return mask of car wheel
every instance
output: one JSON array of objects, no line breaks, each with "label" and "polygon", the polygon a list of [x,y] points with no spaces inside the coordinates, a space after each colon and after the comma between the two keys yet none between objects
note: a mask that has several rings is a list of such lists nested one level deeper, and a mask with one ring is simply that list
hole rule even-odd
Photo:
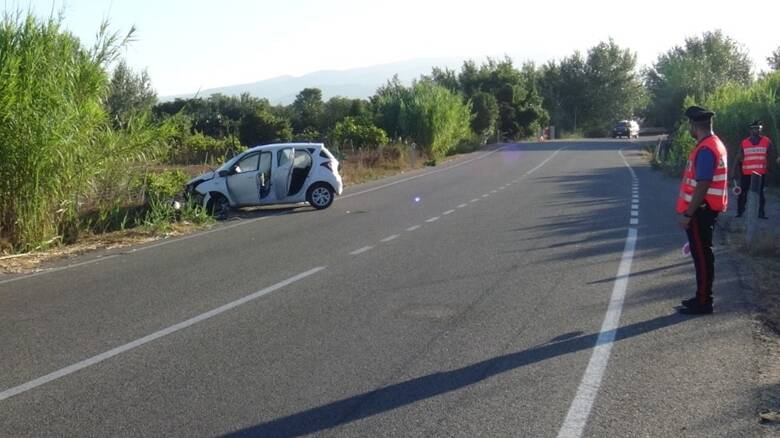
[{"label": "car wheel", "polygon": [[307,200],[311,206],[312,206],[316,209],[321,210],[329,207],[334,202],[334,192],[327,184],[321,183],[316,183],[311,186],[307,192]]},{"label": "car wheel", "polygon": [[228,218],[230,207],[228,199],[224,196],[219,194],[215,194],[209,201],[207,206],[207,210],[215,219],[220,220],[225,220]]}]

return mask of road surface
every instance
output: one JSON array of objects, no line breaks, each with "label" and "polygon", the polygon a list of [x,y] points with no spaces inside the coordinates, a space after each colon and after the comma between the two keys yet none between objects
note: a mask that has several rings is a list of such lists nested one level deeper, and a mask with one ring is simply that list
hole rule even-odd
[{"label": "road surface", "polygon": [[244,212],[208,232],[136,248],[93,254],[32,276],[0,277],[0,435],[12,437],[79,436],[448,436],[522,437],[756,436],[756,369],[750,312],[728,250],[717,248],[716,314],[697,318],[678,316],[674,307],[694,292],[692,263],[679,251],[686,238],[673,222],[676,182],[648,169],[634,143],[602,140],[515,144],[484,151],[436,167],[350,188],[331,208],[320,212],[305,207]]}]

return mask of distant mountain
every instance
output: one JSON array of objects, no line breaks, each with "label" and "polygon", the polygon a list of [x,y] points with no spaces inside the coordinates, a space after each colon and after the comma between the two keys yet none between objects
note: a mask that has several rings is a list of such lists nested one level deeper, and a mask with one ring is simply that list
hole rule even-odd
[{"label": "distant mountain", "polygon": [[[291,104],[301,89],[314,87],[322,90],[324,100],[337,96],[353,98],[366,98],[374,94],[377,88],[384,84],[396,74],[403,83],[408,83],[424,74],[430,74],[433,67],[449,68],[459,70],[465,58],[427,58],[345,70],[327,70],[310,73],[299,77],[283,76],[251,83],[202,90],[197,94],[203,98],[218,93],[231,96],[237,96],[243,93],[248,93],[253,96],[266,98],[273,104]],[[181,95],[162,97],[161,101],[193,97],[195,93]],[[482,58],[476,58],[475,61],[482,62]]]}]

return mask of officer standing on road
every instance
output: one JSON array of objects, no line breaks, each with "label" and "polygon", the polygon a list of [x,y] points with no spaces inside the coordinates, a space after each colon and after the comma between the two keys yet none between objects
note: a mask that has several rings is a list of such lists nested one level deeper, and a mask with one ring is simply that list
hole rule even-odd
[{"label": "officer standing on road", "polygon": [[760,196],[759,209],[759,218],[766,219],[768,218],[765,213],[765,196],[764,192],[766,177],[771,162],[771,158],[775,156],[774,146],[769,138],[761,135],[762,125],[761,121],[755,120],[749,126],[751,133],[750,137],[746,138],[742,141],[736,157],[735,168],[739,168],[741,163],[742,174],[740,183],[741,191],[738,198],[738,209],[736,217],[741,217],[745,210],[745,206],[747,198],[747,194],[750,189],[752,172],[756,172],[761,175],[761,181],[759,191]]},{"label": "officer standing on road", "polygon": [[726,211],[728,201],[727,184],[728,173],[727,160],[727,151],[723,143],[713,132],[712,120],[714,113],[698,106],[691,106],[684,112],[690,123],[690,133],[697,141],[697,145],[690,153],[682,179],[676,210],[680,215],[679,224],[687,233],[690,250],[695,265],[697,289],[695,297],[682,301],[683,307],[680,312],[684,314],[710,314],[713,310],[712,288],[714,277],[714,255],[712,249],[712,239],[714,227],[719,213]]}]

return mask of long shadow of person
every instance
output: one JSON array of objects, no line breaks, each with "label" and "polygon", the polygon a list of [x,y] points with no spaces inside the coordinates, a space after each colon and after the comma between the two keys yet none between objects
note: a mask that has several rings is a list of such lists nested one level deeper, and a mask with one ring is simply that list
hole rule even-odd
[{"label": "long shadow of person", "polygon": [[[385,412],[426,399],[460,389],[505,372],[552,358],[593,348],[599,337],[599,333],[571,337],[569,333],[555,338],[549,343],[521,351],[496,357],[454,370],[431,374],[384,387],[276,419],[225,435],[230,438],[255,436],[270,437],[294,437],[310,434]],[[614,340],[619,341],[683,322],[689,318],[675,313],[618,328]]]}]

